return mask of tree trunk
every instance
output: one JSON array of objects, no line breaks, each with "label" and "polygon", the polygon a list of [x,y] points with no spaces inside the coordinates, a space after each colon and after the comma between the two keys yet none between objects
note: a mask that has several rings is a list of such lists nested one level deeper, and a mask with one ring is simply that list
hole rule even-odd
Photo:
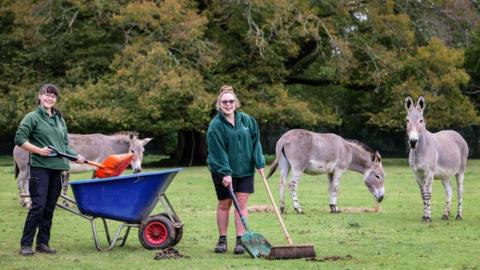
[{"label": "tree trunk", "polygon": [[478,157],[479,155],[478,151],[479,147],[478,148],[479,142],[479,126],[473,126],[473,138],[474,136],[473,141],[473,147],[471,155],[471,157]]},{"label": "tree trunk", "polygon": [[178,142],[176,151],[172,155],[171,161],[176,165],[185,166],[200,165],[204,165],[206,161],[207,154],[207,150],[205,138],[204,134],[196,131],[178,131]]}]

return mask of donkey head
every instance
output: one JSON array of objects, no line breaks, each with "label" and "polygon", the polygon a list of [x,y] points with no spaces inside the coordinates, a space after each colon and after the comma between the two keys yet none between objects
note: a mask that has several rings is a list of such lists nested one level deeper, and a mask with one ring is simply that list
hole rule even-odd
[{"label": "donkey head", "polygon": [[407,125],[407,131],[409,146],[411,149],[415,149],[419,140],[424,133],[426,129],[423,114],[425,107],[425,101],[422,95],[418,100],[416,106],[414,106],[414,103],[411,97],[407,97],[405,100],[405,107],[407,111],[407,115],[406,119]]},{"label": "donkey head", "polygon": [[153,139],[154,138],[137,139],[139,138],[135,135],[131,135],[130,138],[130,143],[129,152],[133,153],[134,156],[131,163],[131,166],[135,174],[136,173],[140,173],[142,169],[141,164],[142,164],[144,151],[145,151],[144,146],[145,145]]},{"label": "donkey head", "polygon": [[370,168],[367,172],[364,177],[364,181],[366,185],[369,190],[374,196],[377,202],[381,202],[384,198],[384,191],[385,193],[384,184],[384,179],[385,175],[382,164],[380,154],[377,150],[375,153],[372,153],[372,163]]}]

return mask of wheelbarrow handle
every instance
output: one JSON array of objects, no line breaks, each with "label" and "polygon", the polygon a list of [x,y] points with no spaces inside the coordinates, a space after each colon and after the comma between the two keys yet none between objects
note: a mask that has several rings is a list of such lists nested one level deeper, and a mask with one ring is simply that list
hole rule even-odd
[{"label": "wheelbarrow handle", "polygon": [[[47,147],[52,150],[54,153],[54,155],[58,155],[58,156],[66,158],[72,161],[77,161],[78,159],[77,157],[69,154],[58,151],[56,148],[50,145]],[[99,163],[93,161],[85,160],[84,159],[84,163],[87,164],[101,168],[104,168],[105,166]]]}]

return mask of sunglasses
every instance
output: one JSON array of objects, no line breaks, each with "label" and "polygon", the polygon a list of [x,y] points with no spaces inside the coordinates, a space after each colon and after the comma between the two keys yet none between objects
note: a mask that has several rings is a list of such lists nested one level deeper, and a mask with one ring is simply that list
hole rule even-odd
[{"label": "sunglasses", "polygon": [[221,103],[225,105],[230,104],[234,104],[235,102],[235,100],[233,99],[231,100],[222,100]]}]

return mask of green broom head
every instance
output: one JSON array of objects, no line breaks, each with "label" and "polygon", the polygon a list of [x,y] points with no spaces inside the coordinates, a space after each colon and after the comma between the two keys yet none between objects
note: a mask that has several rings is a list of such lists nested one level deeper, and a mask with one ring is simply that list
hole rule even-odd
[{"label": "green broom head", "polygon": [[269,242],[261,234],[254,232],[248,231],[243,234],[241,238],[241,242],[246,251],[250,254],[251,257],[256,258],[261,257],[265,257],[269,255],[271,251],[271,246]]}]

